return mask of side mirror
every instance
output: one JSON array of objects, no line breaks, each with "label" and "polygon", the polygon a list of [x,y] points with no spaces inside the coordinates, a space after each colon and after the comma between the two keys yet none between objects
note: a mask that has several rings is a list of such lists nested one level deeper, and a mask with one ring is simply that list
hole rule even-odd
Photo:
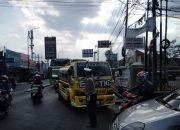
[{"label": "side mirror", "polygon": [[73,70],[72,65],[68,70],[68,75],[73,75]]}]

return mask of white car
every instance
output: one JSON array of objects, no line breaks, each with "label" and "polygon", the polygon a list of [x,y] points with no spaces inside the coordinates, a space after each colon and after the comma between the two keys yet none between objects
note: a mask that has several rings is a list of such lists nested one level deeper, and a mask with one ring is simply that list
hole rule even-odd
[{"label": "white car", "polygon": [[113,122],[111,128],[111,130],[180,130],[180,88],[178,88],[160,97],[147,101],[140,103],[129,108],[125,110],[116,117]]}]

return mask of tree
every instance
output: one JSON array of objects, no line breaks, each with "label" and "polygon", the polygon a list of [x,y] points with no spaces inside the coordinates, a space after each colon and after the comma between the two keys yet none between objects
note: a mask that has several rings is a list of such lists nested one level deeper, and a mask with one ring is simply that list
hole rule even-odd
[{"label": "tree", "polygon": [[167,56],[170,58],[180,58],[180,43],[179,43],[175,45],[176,40],[173,40],[171,43],[170,47],[167,49]]}]

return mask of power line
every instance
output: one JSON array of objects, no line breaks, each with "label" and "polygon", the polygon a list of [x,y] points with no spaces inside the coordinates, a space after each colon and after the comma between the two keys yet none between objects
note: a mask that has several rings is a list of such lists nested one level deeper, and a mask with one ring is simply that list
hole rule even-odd
[{"label": "power line", "polygon": [[[109,20],[109,23],[107,24],[108,25],[110,24],[110,21],[114,21],[115,18],[115,15],[113,15],[115,13],[111,14],[111,16],[112,18],[108,18],[112,20]],[[103,23],[103,27],[105,23],[105,20],[107,20],[106,16],[107,17],[107,14],[108,14],[110,8],[108,8],[107,12],[106,12],[105,19]],[[107,27],[106,27],[106,30],[105,30],[104,35],[106,35],[107,32]],[[120,9],[122,7],[122,3],[120,7]],[[104,39],[104,38],[101,38],[101,39]],[[112,16],[114,16],[113,18]],[[106,37],[104,36],[104,37]],[[113,10],[114,11],[114,10]],[[117,14],[118,15],[118,14]],[[101,31],[102,32],[102,31]],[[105,39],[106,39],[106,38]]]},{"label": "power line", "polygon": [[125,9],[126,6],[125,6],[120,17],[119,18],[111,34],[109,37],[110,40],[118,24],[119,23],[123,13],[124,13]]}]

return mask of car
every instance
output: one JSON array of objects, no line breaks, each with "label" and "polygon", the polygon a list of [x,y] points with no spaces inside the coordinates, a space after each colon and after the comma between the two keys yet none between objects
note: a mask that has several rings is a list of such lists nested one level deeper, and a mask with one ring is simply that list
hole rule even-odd
[{"label": "car", "polygon": [[111,125],[110,129],[113,130],[180,130],[180,87],[174,90],[163,95],[159,97],[140,103],[130,107],[125,110],[117,115],[114,119],[112,124]]}]

